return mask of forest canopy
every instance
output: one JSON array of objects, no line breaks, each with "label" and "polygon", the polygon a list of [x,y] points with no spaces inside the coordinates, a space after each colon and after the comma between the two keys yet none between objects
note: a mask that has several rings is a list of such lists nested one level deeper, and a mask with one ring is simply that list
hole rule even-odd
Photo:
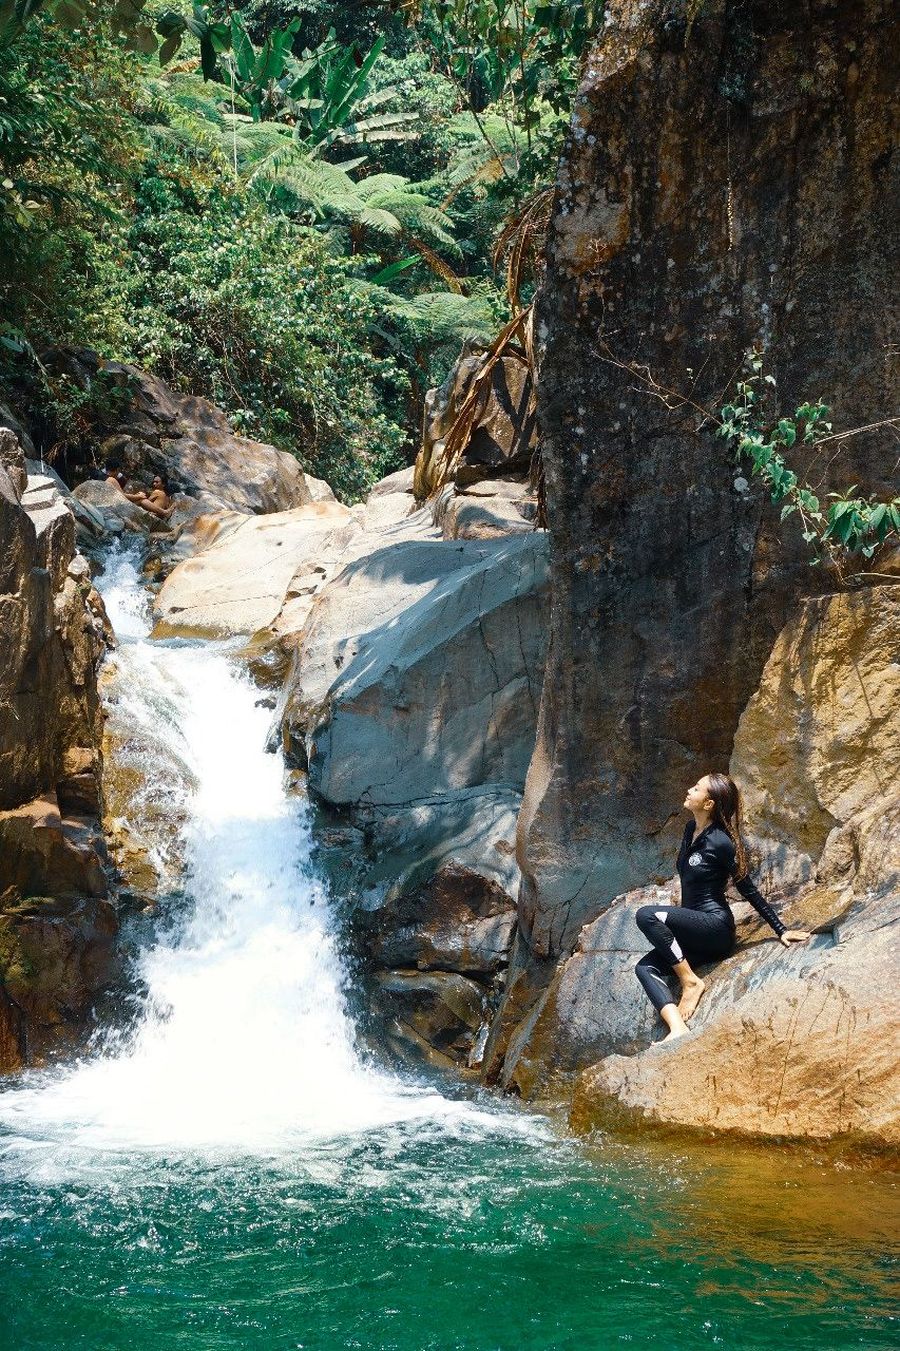
[{"label": "forest canopy", "polygon": [[443,379],[467,339],[488,344],[533,292],[556,160],[577,82],[580,57],[599,18],[599,4],[490,0],[422,0],[412,3],[258,0],[238,6],[62,0],[41,7],[24,0],[1,0],[0,16],[0,398],[29,405],[47,457],[76,446],[91,457],[92,402],[43,358],[56,347],[86,347],[157,373],[176,387],[214,399],[242,432],[290,451],[348,500],[413,458],[426,389]]}]

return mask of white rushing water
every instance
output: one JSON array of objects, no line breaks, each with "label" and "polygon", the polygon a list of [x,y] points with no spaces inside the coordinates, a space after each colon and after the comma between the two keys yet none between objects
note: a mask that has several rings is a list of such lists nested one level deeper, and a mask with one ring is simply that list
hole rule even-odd
[{"label": "white rushing water", "polygon": [[133,558],[113,553],[100,585],[120,643],[112,695],[117,719],[131,726],[147,757],[145,779],[172,778],[173,763],[182,769],[179,851],[186,862],[187,914],[140,957],[140,974],[149,994],[137,1026],[125,1041],[63,1070],[34,1072],[0,1094],[0,1127],[7,1149],[60,1147],[71,1163],[72,1152],[221,1149],[255,1153],[277,1151],[417,1118],[435,1125],[514,1129],[515,1116],[451,1100],[366,1065],[358,1055],[343,993],[345,979],[327,892],[311,861],[312,843],[305,805],[284,791],[282,758],[264,751],[269,716],[250,681],[221,645],[149,640],[145,597]]}]

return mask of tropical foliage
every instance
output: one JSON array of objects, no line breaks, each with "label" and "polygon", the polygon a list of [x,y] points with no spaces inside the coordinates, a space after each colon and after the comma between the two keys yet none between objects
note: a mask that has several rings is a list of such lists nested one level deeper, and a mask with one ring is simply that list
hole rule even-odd
[{"label": "tropical foliage", "polygon": [[[546,190],[595,6],[482,3],[391,6],[367,0],[341,6],[322,0],[259,0],[249,5],[185,3],[166,8],[134,0],[0,0],[0,251],[9,264],[0,275],[0,395],[43,411],[49,449],[66,442],[66,393],[40,357],[52,345],[92,346],[102,355],[130,360],[221,404],[241,429],[289,449],[351,498],[376,476],[409,461],[414,452],[425,390],[442,378],[467,339],[489,345],[531,298],[547,216]],[[80,443],[89,414],[78,408]]]}]

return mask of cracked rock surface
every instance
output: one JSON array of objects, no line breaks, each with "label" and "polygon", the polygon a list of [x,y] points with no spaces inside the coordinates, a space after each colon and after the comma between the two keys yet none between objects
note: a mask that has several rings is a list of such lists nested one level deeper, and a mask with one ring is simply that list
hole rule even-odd
[{"label": "cracked rock surface", "polygon": [[22,445],[12,427],[0,426],[0,719],[0,1072],[19,1068],[78,1040],[89,1024],[92,1005],[112,977],[116,910],[107,898],[106,853],[98,825],[101,803],[101,714],[96,678],[109,626],[100,597],[91,584],[87,561],[75,550],[75,516],[51,474],[29,474]]}]

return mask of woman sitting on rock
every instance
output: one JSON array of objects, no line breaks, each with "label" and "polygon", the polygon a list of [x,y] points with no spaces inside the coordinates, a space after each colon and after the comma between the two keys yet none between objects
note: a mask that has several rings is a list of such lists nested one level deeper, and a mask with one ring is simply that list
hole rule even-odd
[{"label": "woman sitting on rock", "polygon": [[[681,905],[644,905],[637,910],[636,924],[653,945],[653,950],[637,962],[636,975],[669,1030],[664,1042],[684,1035],[706,985],[692,968],[691,963],[725,958],[734,948],[736,923],[724,893],[729,879],[772,928],[784,946],[809,939],[809,933],[787,929],[748,876],[746,851],[741,835],[740,793],[734,781],[724,774],[714,773],[702,777],[688,792],[683,805],[694,817],[685,828],[676,864],[680,885]],[[680,998],[676,1005],[669,982],[673,972],[680,982]]]}]

